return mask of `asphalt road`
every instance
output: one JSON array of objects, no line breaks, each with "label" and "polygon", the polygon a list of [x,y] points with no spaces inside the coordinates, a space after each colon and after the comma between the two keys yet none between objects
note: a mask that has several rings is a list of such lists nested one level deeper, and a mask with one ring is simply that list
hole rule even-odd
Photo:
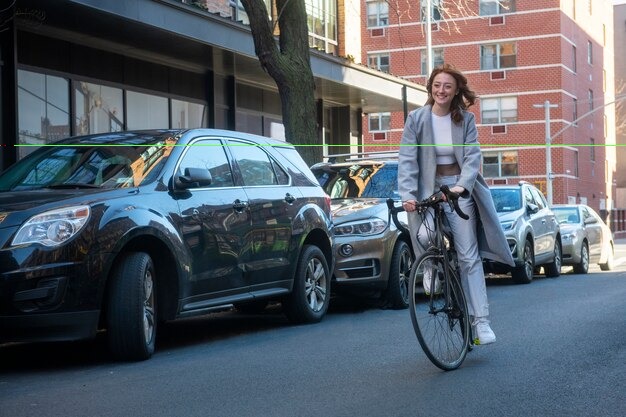
[{"label": "asphalt road", "polygon": [[[123,364],[109,359],[100,337],[94,342],[0,346],[0,416],[319,416],[626,416],[626,264],[619,258],[615,271],[602,272],[594,265],[589,275],[564,274],[555,280],[539,276],[529,285],[513,285],[508,278],[490,279],[488,284],[493,326],[499,340],[494,345],[475,347],[459,370],[445,373],[432,365],[421,351],[413,333],[408,311],[381,310],[348,300],[333,300],[331,311],[319,325],[291,326],[277,310],[260,316],[226,313],[174,323],[162,328],[156,353],[150,361]],[[619,245],[618,258],[626,257],[626,246]]]}]

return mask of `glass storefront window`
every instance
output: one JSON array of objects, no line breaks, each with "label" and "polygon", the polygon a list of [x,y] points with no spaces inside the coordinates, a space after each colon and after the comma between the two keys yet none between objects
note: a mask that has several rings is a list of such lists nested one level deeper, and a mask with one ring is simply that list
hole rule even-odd
[{"label": "glass storefront window", "polygon": [[188,128],[207,127],[207,117],[206,106],[201,104],[172,99],[171,102],[171,128]]},{"label": "glass storefront window", "polygon": [[[18,70],[18,120],[19,144],[23,145],[30,144],[35,145],[49,143],[70,136],[69,89],[69,81],[65,78],[22,70]],[[17,152],[20,158],[36,148],[20,147]]]},{"label": "glass storefront window", "polygon": [[161,129],[169,127],[168,106],[168,98],[131,91],[127,91],[127,130],[150,129]]},{"label": "glass storefront window", "polygon": [[75,105],[76,103],[75,129],[76,135],[83,135],[99,133],[114,132],[123,130],[124,109],[123,104],[123,91],[122,89],[84,82],[74,82]]}]

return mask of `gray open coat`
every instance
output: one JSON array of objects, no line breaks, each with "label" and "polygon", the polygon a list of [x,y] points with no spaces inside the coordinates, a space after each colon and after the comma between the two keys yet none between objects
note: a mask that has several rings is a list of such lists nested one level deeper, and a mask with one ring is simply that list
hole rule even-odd
[{"label": "gray open coat", "polygon": [[[488,186],[480,173],[481,156],[474,114],[464,110],[462,124],[452,123],[452,140],[455,157],[461,171],[458,184],[470,192],[476,204],[479,218],[478,243],[481,257],[514,266],[514,262],[498,218]],[[435,193],[436,161],[431,115],[432,109],[430,104],[411,112],[406,121],[399,152],[398,186],[402,201],[411,200],[420,201]],[[417,213],[409,213],[409,224],[415,232],[419,226]],[[419,247],[412,236],[415,249]]]}]

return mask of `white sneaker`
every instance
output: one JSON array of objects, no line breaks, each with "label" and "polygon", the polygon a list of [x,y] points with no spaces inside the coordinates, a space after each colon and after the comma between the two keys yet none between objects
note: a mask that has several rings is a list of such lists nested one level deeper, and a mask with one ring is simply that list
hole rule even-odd
[{"label": "white sneaker", "polygon": [[475,320],[473,324],[474,344],[477,345],[484,345],[493,343],[496,341],[496,337],[490,326],[489,320],[484,317],[480,317]]},{"label": "white sneaker", "polygon": [[439,278],[437,270],[432,269],[428,269],[424,271],[423,280],[423,285],[426,295],[431,295],[431,286],[433,281],[432,278],[432,274],[436,272],[437,276],[434,280],[434,294],[440,294],[442,290],[442,282]]}]

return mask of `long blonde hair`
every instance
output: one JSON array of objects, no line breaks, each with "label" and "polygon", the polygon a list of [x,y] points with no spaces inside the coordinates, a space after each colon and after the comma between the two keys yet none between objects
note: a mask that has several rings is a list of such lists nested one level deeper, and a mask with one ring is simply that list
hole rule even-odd
[{"label": "long blonde hair", "polygon": [[467,109],[476,102],[476,94],[467,86],[467,78],[451,64],[443,64],[443,65],[435,68],[430,75],[427,85],[428,98],[426,104],[431,106],[435,103],[432,93],[432,86],[434,79],[438,74],[443,73],[449,74],[456,80],[458,93],[454,96],[450,107],[451,113],[451,119],[458,124],[462,122],[463,118],[462,111]]}]

